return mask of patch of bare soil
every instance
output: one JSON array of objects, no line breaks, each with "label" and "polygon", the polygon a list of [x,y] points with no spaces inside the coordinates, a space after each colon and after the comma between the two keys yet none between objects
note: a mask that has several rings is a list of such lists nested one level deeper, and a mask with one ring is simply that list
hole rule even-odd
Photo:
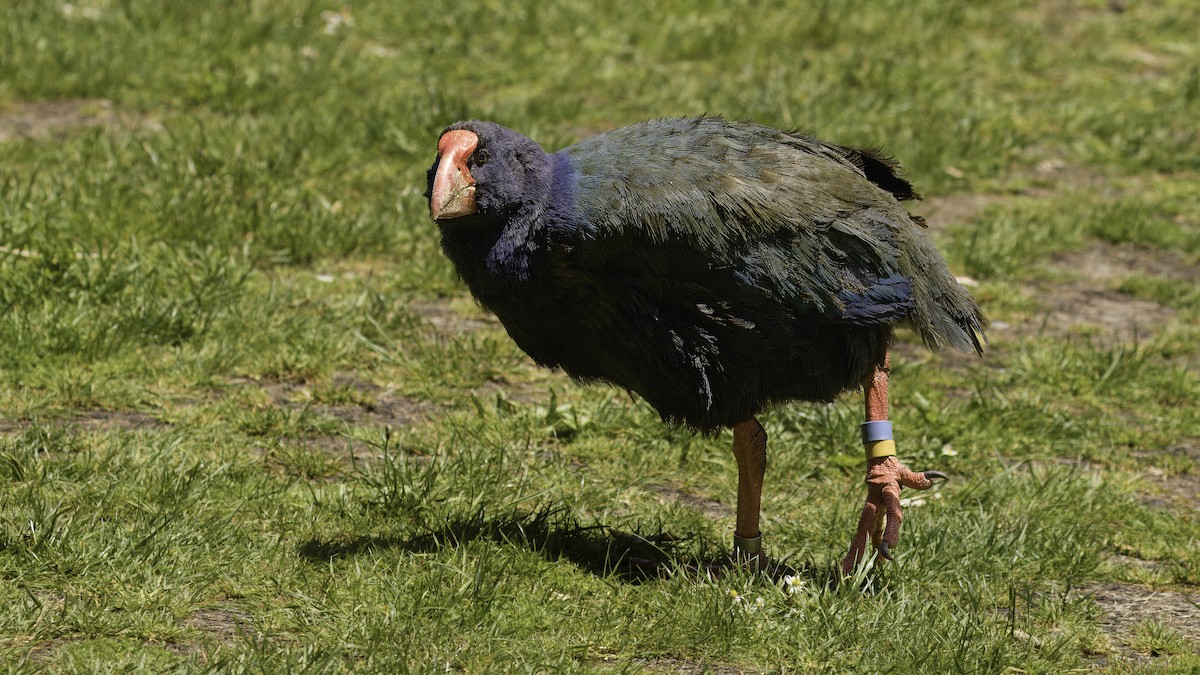
[{"label": "patch of bare soil", "polygon": [[943,231],[949,227],[972,222],[990,205],[1001,203],[1012,198],[1007,195],[965,193],[925,198],[922,202],[905,204],[913,213],[923,217],[929,230],[933,232]]},{"label": "patch of bare soil", "polygon": [[640,658],[621,664],[622,670],[630,665],[648,672],[657,673],[669,673],[679,675],[739,675],[750,671],[729,664],[711,663],[667,656],[651,658]]},{"label": "patch of bare soil", "polygon": [[[1191,644],[1194,651],[1200,652],[1200,595],[1155,590],[1119,583],[1104,583],[1084,589],[1105,612],[1100,625],[1116,644],[1127,644],[1129,636],[1137,625],[1149,621],[1156,621],[1182,634]],[[1139,497],[1143,503],[1153,507],[1174,511],[1192,510],[1200,500],[1200,474],[1170,474],[1152,467],[1144,478],[1150,491],[1142,491]],[[1118,554],[1111,557],[1115,562],[1149,570],[1157,569],[1162,563]],[[1190,443],[1184,443],[1167,451],[1200,460],[1200,447]],[[1137,661],[1145,661],[1146,657],[1126,648],[1122,657]]]},{"label": "patch of bare soil", "polygon": [[377,457],[374,453],[362,452],[363,444],[354,442],[354,440],[344,436],[324,435],[322,436],[310,436],[296,439],[295,445],[309,449],[335,454],[351,453],[355,459],[367,459]]},{"label": "patch of bare soil", "polygon": [[401,397],[394,398],[381,397],[371,402],[358,405],[335,405],[317,404],[313,405],[290,403],[284,404],[289,407],[302,408],[319,415],[337,418],[346,422],[382,426],[401,427],[410,426],[424,420],[432,407],[430,404]]},{"label": "patch of bare soil", "polygon": [[481,313],[474,315],[468,315],[453,308],[449,303],[435,302],[415,302],[407,305],[407,309],[431,325],[440,332],[451,334],[459,334],[497,327],[501,324],[493,315]]},{"label": "patch of bare soil", "polygon": [[546,387],[524,382],[512,382],[505,379],[492,379],[474,390],[475,394],[484,401],[488,401],[499,395],[505,399],[516,403],[529,404],[543,403],[549,399],[549,392]]},{"label": "patch of bare soil", "polygon": [[1032,291],[1042,300],[1046,312],[1038,318],[1036,327],[1039,331],[1043,325],[1056,333],[1069,333],[1082,328],[1094,330],[1103,338],[1119,342],[1140,341],[1153,336],[1174,314],[1173,310],[1153,302],[1138,299],[1097,287],[1091,283],[1085,281],[1060,284],[1037,284]]},{"label": "patch of bare soil", "polygon": [[1081,251],[1069,252],[1060,256],[1054,265],[1056,269],[1067,271],[1078,275],[1084,279],[1102,283],[1118,281],[1134,274],[1157,276],[1182,282],[1200,283],[1200,269],[1190,264],[1178,253],[1159,249],[1150,249],[1133,246],[1097,243]]},{"label": "patch of bare soil", "polygon": [[367,381],[359,379],[348,373],[334,374],[333,382],[336,386],[350,388],[363,394],[361,403],[334,404],[308,401],[312,394],[305,385],[292,382],[255,382],[266,390],[275,404],[294,410],[305,410],[319,415],[337,418],[352,423],[398,427],[409,426],[422,422],[435,407],[430,403],[395,395],[391,390]]},{"label": "patch of bare soil", "polygon": [[1131,297],[1108,288],[1112,285],[1133,274],[1164,277],[1183,283],[1200,283],[1200,271],[1186,264],[1175,254],[1170,252],[1099,243],[1084,250],[1061,255],[1051,268],[1069,279],[1062,283],[1040,282],[1031,285],[1030,292],[1040,299],[1046,310],[1037,320],[1037,326],[1024,326],[1026,330],[1041,330],[1043,319],[1045,327],[1057,333],[1066,333],[1081,327],[1095,330],[1101,337],[1122,341],[1141,340],[1152,336],[1176,313],[1172,309],[1153,302]]},{"label": "patch of bare soil", "polygon": [[[1149,490],[1140,492],[1139,497],[1143,503],[1155,507],[1169,510],[1182,511],[1194,509],[1200,501],[1200,472],[1169,473],[1156,467],[1151,467],[1146,470],[1144,480]],[[1162,454],[1189,458],[1195,467],[1200,467],[1200,446],[1192,441],[1184,441],[1165,450]]]},{"label": "patch of bare soil", "polygon": [[70,424],[76,424],[86,430],[98,430],[119,429],[123,430],[156,429],[170,426],[167,422],[147,414],[138,412],[128,412],[95,410],[93,411],[82,411],[64,421]]},{"label": "patch of bare soil", "polygon": [[75,641],[75,638],[61,637],[58,637],[40,642],[33,646],[27,654],[27,661],[31,664],[44,664],[44,662],[50,660],[58,649]]},{"label": "patch of bare soil", "polygon": [[1085,29],[1089,22],[1109,14],[1122,14],[1126,9],[1129,0],[1107,0],[1107,2],[1097,2],[1086,0],[1041,0],[1022,10],[1014,13],[1014,17],[1024,22],[1039,25],[1048,35],[1058,39],[1064,39],[1069,36],[1073,36]]},{"label": "patch of bare soil", "polygon": [[189,654],[201,651],[205,645],[227,645],[235,643],[240,636],[248,634],[253,630],[251,618],[249,614],[240,609],[226,606],[198,610],[181,622],[182,626],[196,630],[202,635],[199,641],[168,643],[167,648],[176,653]]},{"label": "patch of bare soil", "polygon": [[693,509],[697,510],[710,519],[715,519],[734,515],[734,508],[727,504],[693,495],[674,486],[663,484],[649,484],[646,488],[667,502],[676,502]]},{"label": "patch of bare soil", "polygon": [[[378,449],[371,445],[345,436],[329,435],[318,435],[286,440],[286,446],[324,453],[342,459],[347,466],[361,462],[378,462],[383,460],[383,454]],[[262,446],[251,446],[250,451],[258,456],[266,456],[272,453],[273,449]]]},{"label": "patch of bare soil", "polygon": [[1106,559],[1113,563],[1124,566],[1129,567],[1152,571],[1162,567],[1162,563],[1155,560],[1146,560],[1139,558],[1118,553],[1107,555]]},{"label": "patch of bare soil", "polygon": [[1179,474],[1169,476],[1149,477],[1152,487],[1152,492],[1139,494],[1139,499],[1144,503],[1153,507],[1171,510],[1190,509],[1200,502],[1200,476],[1193,474]]},{"label": "patch of bare soil", "polygon": [[182,622],[183,626],[195,629],[201,632],[206,636],[220,642],[232,642],[250,626],[250,618],[249,614],[237,608],[231,607],[218,607],[198,610]]},{"label": "patch of bare soil", "polygon": [[1135,586],[1116,583],[1105,583],[1083,589],[1100,606],[1104,613],[1100,626],[1117,642],[1124,643],[1137,625],[1152,620],[1157,621],[1177,631],[1193,644],[1193,649],[1200,650],[1200,596],[1188,595],[1171,591],[1156,591]]},{"label": "patch of bare soil", "polygon": [[142,116],[117,110],[111,101],[104,99],[69,99],[14,103],[0,109],[0,142],[24,138],[45,139],[85,127],[100,126],[112,129],[132,130],[136,129],[161,130],[161,124]]},{"label": "patch of bare soil", "polygon": [[160,429],[168,427],[168,423],[151,415],[139,412],[99,410],[90,410],[75,412],[62,418],[53,420],[0,420],[0,433],[19,432],[34,424],[49,424],[59,426],[75,426],[84,431],[135,430]]},{"label": "patch of bare soil", "polygon": [[968,224],[978,219],[987,208],[994,205],[1011,203],[1021,198],[1049,198],[1061,194],[1084,191],[1095,191],[1108,184],[1109,180],[1086,167],[1070,164],[1053,155],[1053,151],[1047,148],[1035,148],[1030,152],[1034,158],[1044,157],[1031,171],[1014,177],[1028,183],[1018,192],[964,193],[930,196],[918,202],[910,202],[905,205],[911,212],[924,218],[930,231],[936,233],[955,225]]}]

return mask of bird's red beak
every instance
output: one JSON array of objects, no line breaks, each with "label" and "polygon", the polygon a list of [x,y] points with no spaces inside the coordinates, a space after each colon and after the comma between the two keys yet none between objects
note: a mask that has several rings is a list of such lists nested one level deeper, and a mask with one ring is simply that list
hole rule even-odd
[{"label": "bird's red beak", "polygon": [[454,130],[444,134],[439,141],[438,146],[439,159],[431,192],[430,207],[431,216],[435,220],[446,220],[476,213],[475,182],[466,165],[467,160],[477,147],[479,140],[475,133],[465,130]]}]

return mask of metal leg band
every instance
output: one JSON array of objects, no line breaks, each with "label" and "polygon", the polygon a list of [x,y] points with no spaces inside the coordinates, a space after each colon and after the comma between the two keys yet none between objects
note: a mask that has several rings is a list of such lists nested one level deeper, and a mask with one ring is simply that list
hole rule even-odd
[{"label": "metal leg band", "polygon": [[738,536],[735,532],[734,539],[734,548],[737,555],[752,556],[759,554],[762,550],[762,539],[761,535],[751,538],[745,538]]}]

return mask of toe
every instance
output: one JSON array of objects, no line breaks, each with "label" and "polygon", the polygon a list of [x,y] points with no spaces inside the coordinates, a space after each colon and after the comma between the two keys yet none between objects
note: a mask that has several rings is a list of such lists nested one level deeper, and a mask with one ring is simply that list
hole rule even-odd
[{"label": "toe", "polygon": [[886,540],[880,542],[878,547],[878,551],[881,557],[889,561],[895,561],[889,550],[890,549],[889,545]]},{"label": "toe", "polygon": [[949,476],[943,472],[935,471],[914,472],[907,467],[901,464],[898,468],[896,475],[896,480],[901,486],[914,489],[923,490],[930,488],[933,484],[933,479],[949,480]]},{"label": "toe", "polygon": [[860,515],[859,522],[848,553],[842,563],[843,574],[851,574],[855,566],[866,554],[868,541],[874,542],[877,536],[879,522],[885,512],[872,496],[868,496]]},{"label": "toe", "polygon": [[[882,555],[890,548],[898,545],[899,533],[903,518],[899,495],[899,487],[884,490],[884,499],[887,517],[884,532],[878,547]],[[890,559],[890,554],[883,557]]]}]

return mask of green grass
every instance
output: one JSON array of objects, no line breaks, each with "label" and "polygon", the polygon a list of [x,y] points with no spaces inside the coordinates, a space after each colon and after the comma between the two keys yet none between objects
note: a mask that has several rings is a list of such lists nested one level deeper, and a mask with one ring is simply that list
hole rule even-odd
[{"label": "green grass", "polygon": [[[0,660],[7,671],[601,671],[1190,672],[1200,668],[1194,624],[1151,611],[1117,631],[1092,590],[1102,584],[1194,598],[1200,591],[1200,521],[1194,503],[1200,472],[1200,296],[1200,68],[1200,11],[1193,2],[1131,3],[1120,13],[1101,0],[853,3],[665,2],[460,3],[451,10],[427,3],[22,1],[0,11],[0,614]],[[709,112],[805,130],[848,144],[881,145],[899,158],[931,206],[977,197],[983,206],[948,217],[932,232],[957,274],[966,275],[995,325],[985,360],[928,355],[905,334],[895,356],[892,403],[902,456],[916,468],[943,468],[956,480],[908,506],[897,563],[830,590],[825,576],[844,552],[862,496],[855,396],[829,406],[789,405],[763,415],[773,452],[763,504],[769,550],[798,571],[790,588],[744,574],[706,582],[687,567],[728,553],[737,473],[728,442],[666,428],[643,402],[536,368],[470,299],[441,254],[422,194],[438,131],[458,118],[493,118],[556,148],[594,132],[651,117]],[[1137,334],[1046,317],[1067,289],[1081,302],[1157,308]],[[669,575],[640,579],[614,558],[625,551],[666,561]],[[1103,275],[1071,262],[1099,257],[1135,261]],[[656,550],[628,534],[684,536]],[[8,121],[34,109],[32,133]]]}]

